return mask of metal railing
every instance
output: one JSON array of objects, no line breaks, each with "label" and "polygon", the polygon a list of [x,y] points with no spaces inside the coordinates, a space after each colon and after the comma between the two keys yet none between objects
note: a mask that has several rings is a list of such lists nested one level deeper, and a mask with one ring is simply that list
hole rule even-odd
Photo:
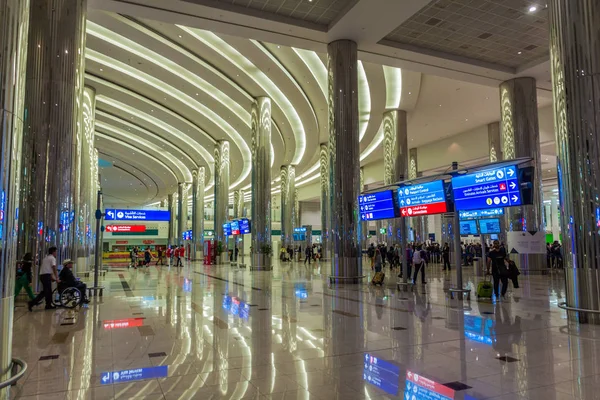
[{"label": "metal railing", "polygon": [[600,310],[596,310],[584,309],[573,307],[567,306],[567,302],[562,302],[558,304],[558,307],[567,311],[583,312],[586,313],[600,314]]},{"label": "metal railing", "polygon": [[[27,370],[27,363],[22,360],[17,358],[13,358],[12,360],[13,368],[15,365],[21,367],[20,371],[15,374],[10,378],[3,382],[0,382],[0,389],[10,386],[14,384],[20,379],[22,378]],[[12,367],[11,370],[13,369]]]}]

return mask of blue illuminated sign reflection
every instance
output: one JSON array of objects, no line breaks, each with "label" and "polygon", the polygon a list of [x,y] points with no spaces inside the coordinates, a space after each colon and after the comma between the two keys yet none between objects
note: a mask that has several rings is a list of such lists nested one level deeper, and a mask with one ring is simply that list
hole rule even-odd
[{"label": "blue illuminated sign reflection", "polygon": [[363,375],[363,379],[368,383],[379,388],[392,395],[397,395],[399,390],[399,384],[400,368],[396,365],[378,358],[369,354],[365,354]]}]

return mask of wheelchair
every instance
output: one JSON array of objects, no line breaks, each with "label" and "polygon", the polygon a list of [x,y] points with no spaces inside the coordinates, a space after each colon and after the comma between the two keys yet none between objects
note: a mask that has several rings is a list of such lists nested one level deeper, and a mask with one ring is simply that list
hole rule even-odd
[{"label": "wheelchair", "polygon": [[53,304],[58,307],[62,307],[72,309],[83,304],[83,293],[76,287],[71,286],[69,287],[60,287],[60,286],[53,290],[52,296]]}]

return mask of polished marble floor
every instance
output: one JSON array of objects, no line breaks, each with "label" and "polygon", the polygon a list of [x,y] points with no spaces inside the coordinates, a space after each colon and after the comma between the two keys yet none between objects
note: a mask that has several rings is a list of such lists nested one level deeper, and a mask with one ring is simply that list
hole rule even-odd
[{"label": "polished marble floor", "polygon": [[[101,281],[106,288],[104,296],[81,310],[27,311],[24,298],[18,298],[14,324],[13,353],[30,364],[25,378],[11,390],[11,398],[28,399],[378,399],[596,399],[600,398],[600,327],[571,325],[557,305],[564,297],[564,281],[560,272],[542,276],[521,277],[520,288],[509,291],[508,301],[495,303],[489,300],[449,301],[445,293],[454,275],[444,274],[436,264],[428,267],[428,284],[411,291],[397,291],[389,270],[386,285],[375,288],[368,284],[328,287],[327,265],[277,264],[273,272],[252,272],[227,266],[204,267],[201,263],[188,263],[184,268],[152,267],[147,270],[111,269]],[[465,267],[465,280],[475,287],[478,279]]]}]

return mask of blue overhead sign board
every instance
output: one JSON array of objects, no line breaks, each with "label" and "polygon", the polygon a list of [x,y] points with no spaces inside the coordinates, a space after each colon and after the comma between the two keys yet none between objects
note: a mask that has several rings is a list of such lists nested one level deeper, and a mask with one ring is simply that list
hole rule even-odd
[{"label": "blue overhead sign board", "polygon": [[447,206],[443,180],[436,181],[402,187],[398,189],[398,200],[402,217],[409,217],[435,214],[447,212]]},{"label": "blue overhead sign board", "polygon": [[519,181],[518,180],[518,170],[516,166],[503,167],[479,171],[474,173],[458,176],[452,178],[455,206],[456,210],[472,210],[503,207],[518,206],[522,204]]},{"label": "blue overhead sign board", "polygon": [[141,380],[161,378],[168,376],[168,366],[164,365],[165,366],[159,366],[143,368],[137,368],[133,369],[109,372],[105,372],[101,374],[101,384],[114,384]]},{"label": "blue overhead sign board", "polygon": [[231,236],[232,234],[232,230],[231,223],[225,223],[221,226],[223,227],[223,232],[224,236]]},{"label": "blue overhead sign board", "polygon": [[493,217],[504,215],[504,208],[489,208],[491,209],[473,210],[469,210],[459,211],[459,219],[473,219]]},{"label": "blue overhead sign board", "polygon": [[382,219],[397,218],[399,210],[394,200],[394,192],[390,190],[386,191],[371,193],[359,196],[358,200],[359,200],[360,217],[362,221],[372,220],[380,220]]},{"label": "blue overhead sign board", "polygon": [[251,232],[251,224],[249,219],[245,218],[239,220],[239,225],[240,233],[241,235],[250,234]]},{"label": "blue overhead sign board", "polygon": [[108,221],[170,221],[170,211],[148,210],[130,210],[110,209],[106,209],[104,219]]}]

